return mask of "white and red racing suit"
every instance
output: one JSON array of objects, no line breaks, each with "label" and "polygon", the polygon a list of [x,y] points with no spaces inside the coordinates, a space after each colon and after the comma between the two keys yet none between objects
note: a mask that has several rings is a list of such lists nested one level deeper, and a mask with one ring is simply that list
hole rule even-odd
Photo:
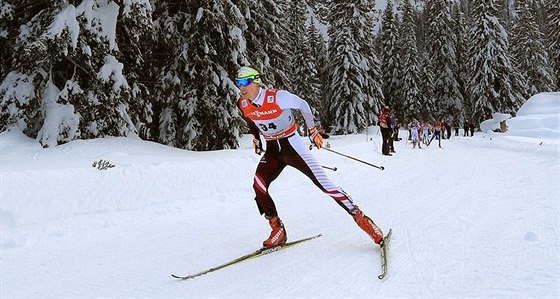
[{"label": "white and red racing suit", "polygon": [[297,131],[297,126],[291,109],[300,109],[308,128],[314,128],[313,114],[307,102],[286,90],[266,89],[261,88],[256,98],[251,101],[239,98],[238,105],[254,136],[259,141],[262,134],[266,142],[266,150],[257,167],[254,179],[253,187],[256,195],[255,199],[260,213],[271,219],[278,215],[274,202],[268,191],[271,183],[276,179],[287,165],[294,167],[310,178],[315,185],[332,198],[350,214],[354,212],[355,206],[349,196],[329,179],[321,166],[303,142],[301,137]]}]

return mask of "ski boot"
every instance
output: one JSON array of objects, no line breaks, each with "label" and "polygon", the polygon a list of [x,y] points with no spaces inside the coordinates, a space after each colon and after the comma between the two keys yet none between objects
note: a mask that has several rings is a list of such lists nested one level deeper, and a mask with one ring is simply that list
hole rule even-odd
[{"label": "ski boot", "polygon": [[365,231],[376,244],[381,245],[383,241],[383,233],[379,227],[367,216],[356,206],[355,212],[352,215],[355,221],[362,230]]},{"label": "ski boot", "polygon": [[287,234],[285,230],[284,226],[282,222],[278,216],[276,216],[269,219],[269,223],[272,229],[271,233],[268,239],[263,242],[263,247],[268,248],[279,246],[285,244],[287,240]]}]

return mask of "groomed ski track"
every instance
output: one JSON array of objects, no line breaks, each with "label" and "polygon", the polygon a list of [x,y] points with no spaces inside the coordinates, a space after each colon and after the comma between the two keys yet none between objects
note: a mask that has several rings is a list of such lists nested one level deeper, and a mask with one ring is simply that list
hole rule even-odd
[{"label": "groomed ski track", "polygon": [[[5,207],[10,211],[38,210],[35,214],[2,214],[15,220],[5,223],[1,261],[1,298],[22,297],[263,298],[509,298],[522,297],[551,298],[559,295],[558,218],[558,147],[465,136],[442,141],[443,150],[433,142],[430,147],[414,150],[403,140],[395,143],[397,152],[392,158],[378,155],[379,142],[367,141],[364,135],[329,138],[333,149],[385,167],[382,171],[325,151],[313,151],[322,164],[337,167],[337,172],[325,170],[383,230],[394,229],[389,252],[389,273],[383,281],[376,279],[381,270],[379,250],[333,200],[319,191],[307,178],[287,167],[270,189],[291,240],[322,233],[321,238],[253,260],[186,281],[170,278],[170,273],[185,274],[201,271],[257,249],[269,232],[268,224],[258,213],[253,200],[252,176],[259,158],[248,148],[182,157],[180,152],[155,149],[149,154],[126,152],[118,138],[86,144],[80,142],[60,147],[60,163],[55,167],[35,154],[34,162],[2,170],[4,196],[22,195],[21,207]],[[91,156],[71,156],[85,149],[118,165],[105,173],[91,169]]]}]

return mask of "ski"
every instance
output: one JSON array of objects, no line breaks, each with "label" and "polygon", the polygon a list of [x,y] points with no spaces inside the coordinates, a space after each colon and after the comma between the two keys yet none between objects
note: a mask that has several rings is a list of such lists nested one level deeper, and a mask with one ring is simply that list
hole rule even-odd
[{"label": "ski", "polygon": [[387,272],[387,247],[390,241],[390,240],[392,233],[392,229],[390,229],[388,234],[383,238],[383,242],[381,245],[381,260],[382,272],[379,276],[378,274],[378,279],[382,279],[386,276]]},{"label": "ski", "polygon": [[186,280],[200,276],[217,270],[255,258],[263,256],[267,254],[291,247],[298,244],[317,238],[321,236],[320,234],[314,236],[301,239],[295,241],[289,242],[279,246],[268,248],[263,247],[253,252],[240,257],[210,269],[193,274],[185,276],[180,276],[173,274],[171,276],[178,279]]}]

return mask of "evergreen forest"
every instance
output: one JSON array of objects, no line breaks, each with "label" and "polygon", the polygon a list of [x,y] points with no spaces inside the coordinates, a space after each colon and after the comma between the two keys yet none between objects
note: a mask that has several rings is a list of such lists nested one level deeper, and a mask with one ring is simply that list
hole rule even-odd
[{"label": "evergreen forest", "polygon": [[78,139],[136,135],[143,139],[190,150],[201,151],[238,148],[239,137],[248,131],[236,105],[239,94],[234,79],[239,66],[250,65],[260,69],[265,87],[285,89],[308,101],[318,122],[330,125],[334,134],[353,134],[375,125],[384,106],[389,106],[404,126],[414,118],[422,120],[449,119],[478,124],[497,112],[513,114],[532,94],[560,90],[560,1],[554,0],[266,0],[0,0],[0,132],[17,128],[47,148]]}]

